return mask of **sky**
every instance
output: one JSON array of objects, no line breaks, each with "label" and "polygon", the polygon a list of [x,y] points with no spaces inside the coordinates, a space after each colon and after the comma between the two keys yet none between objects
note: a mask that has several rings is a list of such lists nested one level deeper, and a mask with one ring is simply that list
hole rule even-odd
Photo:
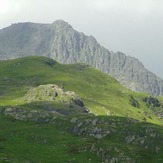
[{"label": "sky", "polygon": [[95,37],[98,42],[103,46],[111,51],[120,51],[126,54],[126,55],[134,57],[138,59],[144,64],[146,68],[160,77],[163,78],[163,0],[44,0],[0,0],[0,29],[8,26],[14,23],[23,22],[49,23],[53,23],[56,19],[62,19],[70,24],[74,29],[87,35],[91,35]]}]

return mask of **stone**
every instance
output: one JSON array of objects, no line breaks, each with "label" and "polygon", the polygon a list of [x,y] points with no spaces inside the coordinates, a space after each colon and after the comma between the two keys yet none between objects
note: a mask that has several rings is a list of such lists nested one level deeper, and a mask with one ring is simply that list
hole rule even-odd
[{"label": "stone", "polygon": [[95,135],[95,138],[100,139],[104,137],[100,134],[96,134],[98,135]]},{"label": "stone", "polygon": [[75,117],[71,119],[70,122],[71,123],[76,123],[77,119],[76,117]]}]

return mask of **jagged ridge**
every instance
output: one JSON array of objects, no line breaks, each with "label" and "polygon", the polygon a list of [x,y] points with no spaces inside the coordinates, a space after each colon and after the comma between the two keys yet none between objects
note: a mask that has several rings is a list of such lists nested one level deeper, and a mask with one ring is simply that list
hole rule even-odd
[{"label": "jagged ridge", "polygon": [[120,52],[115,53],[108,50],[100,45],[93,36],[87,36],[82,33],[75,31],[68,23],[61,20],[58,20],[51,24],[22,23],[14,24],[9,27],[0,30],[0,59],[9,59],[32,55],[41,56],[47,56],[58,61],[62,63],[70,63],[83,62],[89,64],[98,69],[114,77],[122,84],[132,90],[137,91],[144,92],[148,92],[154,95],[163,95],[163,80],[159,78],[154,74],[145,69],[142,63],[135,58],[127,56]]}]

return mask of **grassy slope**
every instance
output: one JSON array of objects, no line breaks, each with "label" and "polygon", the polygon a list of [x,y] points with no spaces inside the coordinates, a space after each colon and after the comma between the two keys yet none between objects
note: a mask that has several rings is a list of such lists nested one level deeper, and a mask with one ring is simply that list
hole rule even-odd
[{"label": "grassy slope", "polygon": [[95,154],[89,153],[86,151],[82,151],[80,152],[78,151],[86,146],[90,146],[91,139],[83,136],[78,137],[57,128],[53,125],[51,125],[40,123],[42,124],[30,122],[17,121],[4,116],[0,115],[0,126],[1,130],[0,135],[0,162],[2,163],[9,162],[13,163],[32,162],[60,162],[69,162],[78,160],[78,162],[89,162],[89,159],[91,159],[91,162],[100,162],[100,158],[98,158]]},{"label": "grassy slope", "polygon": [[[105,162],[105,158],[112,160],[119,158],[121,162],[132,162],[132,158],[137,162],[147,163],[148,162],[157,163],[163,160],[162,149],[163,131],[161,126],[143,122],[131,123],[126,118],[111,116],[99,116],[95,117],[90,115],[76,116],[77,120],[74,124],[71,122],[74,117],[62,117],[54,119],[51,123],[28,122],[15,120],[7,116],[0,114],[0,162],[10,162],[14,163],[25,162],[54,162],[94,162]],[[24,96],[31,87],[35,87],[41,84],[56,84],[60,86],[63,86],[66,91],[74,91],[80,96],[90,111],[98,115],[105,115],[107,114],[121,116],[129,116],[141,120],[146,117],[148,121],[154,123],[161,124],[160,120],[152,114],[150,110],[146,108],[145,103],[141,100],[148,95],[133,92],[121,86],[117,81],[105,74],[82,64],[68,65],[62,65],[50,59],[42,57],[29,57],[20,59],[7,61],[0,61],[0,106],[16,105],[20,105],[26,109],[34,109],[36,107],[40,109],[42,104],[48,104],[43,102],[41,103],[31,104],[30,108],[29,107],[24,100]],[[102,134],[104,131],[114,131],[101,139],[97,139],[93,136],[90,136],[90,132],[95,133],[98,127]],[[140,108],[132,107],[129,102],[130,98],[130,94],[140,103]],[[134,135],[133,141],[127,143],[127,139],[128,135],[131,139]],[[78,130],[72,134],[72,129],[78,128]],[[77,131],[86,131],[81,134]],[[62,107],[57,103],[57,107]],[[120,159],[124,156],[124,161]],[[55,101],[52,105],[56,105]]]},{"label": "grassy slope", "polygon": [[[138,93],[133,92],[121,86],[116,80],[105,74],[88,66],[81,64],[67,65],[63,65],[59,64],[48,58],[42,57],[28,57],[19,59],[7,61],[0,61],[0,106],[11,105],[24,105],[25,102],[22,97],[24,96],[31,86],[37,86],[41,84],[56,84],[59,86],[63,86],[66,91],[73,91],[77,93],[81,98],[84,102],[87,108],[93,113],[97,115],[107,115],[128,116],[142,121],[145,117],[148,122],[160,124],[162,122],[155,116],[154,116],[150,110],[146,108],[145,103],[141,101],[143,97],[147,96],[146,94]],[[140,108],[136,108],[131,106],[129,102],[130,98],[130,94],[140,103]]]},{"label": "grassy slope", "polygon": [[[120,161],[118,162],[139,162],[144,163],[148,162],[155,163],[161,163],[163,159],[161,143],[163,138],[163,129],[159,126],[146,123],[138,123],[134,124],[127,122],[125,118],[111,117],[96,117],[97,120],[102,122],[101,124],[97,123],[97,127],[103,129],[111,130],[112,126],[106,124],[110,124],[115,123],[114,129],[115,131],[102,139],[96,139],[91,136],[85,135],[87,132],[83,135],[73,134],[68,131],[74,124],[70,123],[71,118],[57,119],[54,124],[29,122],[15,120],[6,116],[0,115],[0,126],[1,130],[0,135],[0,162],[22,163],[23,162],[45,162],[50,163],[55,161],[57,163],[63,162],[94,163],[105,162],[106,157],[110,161],[117,157]],[[88,117],[78,117],[78,121],[85,123],[90,121],[93,117],[86,116]],[[135,139],[129,143],[126,143],[126,137],[129,135],[135,135]],[[154,128],[154,133],[159,136],[153,137],[150,133],[146,132],[148,128]],[[121,122],[128,125],[127,130],[127,134],[123,125],[117,125]],[[82,126],[85,128],[92,128],[96,126],[91,124],[88,126]],[[158,147],[159,151],[157,153],[154,147]],[[145,142],[142,144],[139,142],[141,141]],[[134,159],[136,161],[131,161]]]}]

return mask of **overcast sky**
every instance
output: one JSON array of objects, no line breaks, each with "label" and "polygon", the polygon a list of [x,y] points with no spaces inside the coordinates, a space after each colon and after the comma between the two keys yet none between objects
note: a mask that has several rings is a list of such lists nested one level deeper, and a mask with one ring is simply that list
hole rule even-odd
[{"label": "overcast sky", "polygon": [[163,0],[0,0],[0,29],[13,24],[11,23],[24,22],[51,23],[58,19],[62,19],[64,20],[73,26],[73,28],[88,35],[94,36],[101,45],[114,52],[119,51],[123,52],[127,55],[135,57],[139,59],[145,66],[149,70],[153,72],[157,75],[163,78]]}]

